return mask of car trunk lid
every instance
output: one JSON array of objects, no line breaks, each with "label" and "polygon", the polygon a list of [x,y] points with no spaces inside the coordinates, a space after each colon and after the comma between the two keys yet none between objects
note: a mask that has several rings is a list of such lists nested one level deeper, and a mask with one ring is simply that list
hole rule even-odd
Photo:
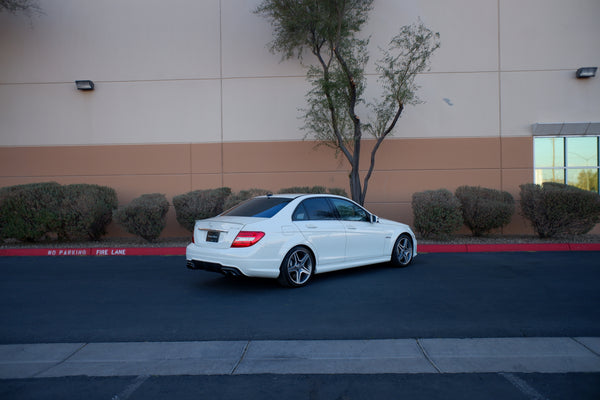
[{"label": "car trunk lid", "polygon": [[256,222],[262,218],[240,217],[231,218],[225,217],[216,217],[208,219],[196,221],[194,232],[194,240],[197,245],[202,247],[221,248],[229,248],[238,234],[249,224]]}]

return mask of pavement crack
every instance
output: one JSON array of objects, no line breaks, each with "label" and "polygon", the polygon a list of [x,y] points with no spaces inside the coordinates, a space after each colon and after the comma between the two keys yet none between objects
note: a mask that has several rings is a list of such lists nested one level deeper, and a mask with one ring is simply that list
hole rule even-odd
[{"label": "pavement crack", "polygon": [[230,373],[230,375],[235,375],[238,368],[243,361],[245,357],[251,341],[247,341],[247,342],[243,350],[242,354],[240,358]]},{"label": "pavement crack", "polygon": [[600,356],[600,354],[595,351],[587,345],[578,340],[574,337],[569,338],[585,348],[586,349],[592,353],[597,356]]},{"label": "pavement crack", "polygon": [[419,339],[416,339],[416,342],[420,349],[422,353],[430,364],[431,364],[438,373],[442,373],[442,372],[437,366],[425,349]]},{"label": "pavement crack", "polygon": [[57,363],[46,368],[38,372],[32,376],[32,378],[36,378],[41,375],[52,369],[57,367],[63,364],[73,357],[75,355],[78,353],[88,345],[88,343],[83,343],[82,345],[69,354],[62,360]]}]

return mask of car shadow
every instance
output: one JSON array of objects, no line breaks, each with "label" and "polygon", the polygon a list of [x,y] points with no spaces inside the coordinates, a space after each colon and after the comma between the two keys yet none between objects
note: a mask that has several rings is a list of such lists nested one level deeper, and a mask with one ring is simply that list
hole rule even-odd
[{"label": "car shadow", "polygon": [[296,289],[283,287],[278,283],[276,279],[245,277],[241,276],[227,276],[216,273],[208,273],[204,271],[197,271],[202,274],[207,274],[192,283],[196,289],[205,291],[208,290],[215,292],[233,292],[256,293],[266,291],[281,290],[285,291],[294,290],[302,290],[311,287],[318,287],[323,284],[336,284],[338,280],[341,283],[348,279],[352,280],[359,279],[363,276],[373,278],[373,274],[377,275],[394,268],[387,263],[380,263],[324,273],[315,275],[306,287]]},{"label": "car shadow", "polygon": [[350,278],[354,278],[359,277],[365,275],[369,275],[393,269],[388,263],[380,263],[378,264],[374,264],[361,266],[343,270],[333,271],[315,275],[311,284],[317,281],[326,281],[340,279]]}]

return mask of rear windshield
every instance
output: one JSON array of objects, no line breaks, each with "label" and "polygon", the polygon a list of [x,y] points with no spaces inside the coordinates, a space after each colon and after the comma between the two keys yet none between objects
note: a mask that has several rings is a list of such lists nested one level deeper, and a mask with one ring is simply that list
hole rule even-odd
[{"label": "rear windshield", "polygon": [[289,203],[293,199],[277,197],[262,197],[258,198],[254,198],[244,202],[237,206],[221,214],[225,216],[258,217],[263,218],[271,218]]}]

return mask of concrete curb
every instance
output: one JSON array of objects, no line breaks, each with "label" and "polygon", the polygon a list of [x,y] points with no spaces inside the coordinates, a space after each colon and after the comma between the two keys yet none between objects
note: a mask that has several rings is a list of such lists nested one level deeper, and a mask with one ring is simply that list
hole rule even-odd
[{"label": "concrete curb", "polygon": [[446,245],[428,244],[418,245],[418,249],[419,253],[440,253],[463,252],[473,253],[474,252],[526,252],[549,251],[600,251],[600,243],[513,243],[511,244],[452,244]]},{"label": "concrete curb", "polygon": [[82,375],[91,376],[243,375],[258,374],[383,374],[512,373],[539,373],[600,372],[600,337],[572,338],[567,337],[549,338],[518,338],[420,339],[357,340],[251,341],[161,342],[117,343],[25,344],[0,345],[0,379],[19,379],[61,377]]},{"label": "concrete curb", "polygon": [[[186,247],[108,247],[98,248],[94,247],[84,248],[66,248],[24,248],[0,249],[0,256],[120,256],[176,256],[185,255]],[[465,253],[488,252],[532,252],[563,251],[600,251],[600,243],[534,243],[528,244],[515,243],[511,244],[428,244],[418,245],[419,254],[428,253]]]},{"label": "concrete curb", "polygon": [[186,247],[108,247],[98,248],[94,247],[90,248],[70,248],[24,248],[0,249],[0,256],[92,256],[158,256],[185,255],[186,251]]}]

